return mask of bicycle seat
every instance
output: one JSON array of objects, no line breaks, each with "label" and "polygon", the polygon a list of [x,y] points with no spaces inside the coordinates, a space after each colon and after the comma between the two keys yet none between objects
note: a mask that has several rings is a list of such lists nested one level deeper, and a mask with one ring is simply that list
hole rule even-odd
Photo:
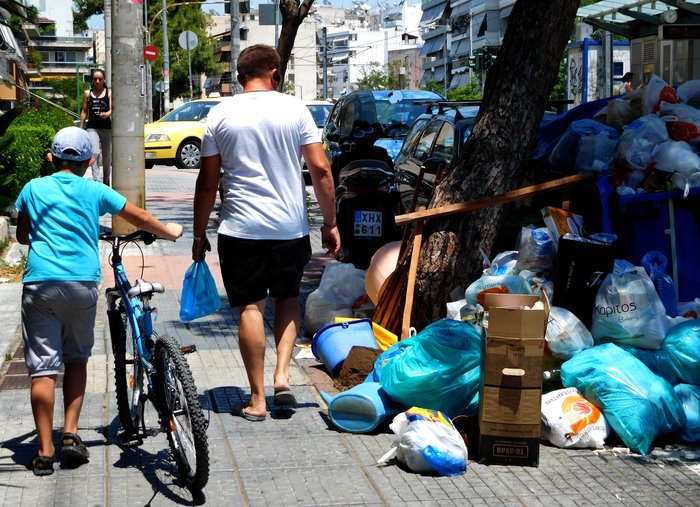
[{"label": "bicycle seat", "polygon": [[143,280],[137,280],[136,285],[127,292],[127,296],[131,298],[139,296],[146,294],[159,293],[163,293],[165,290],[162,284],[158,282],[147,282]]}]

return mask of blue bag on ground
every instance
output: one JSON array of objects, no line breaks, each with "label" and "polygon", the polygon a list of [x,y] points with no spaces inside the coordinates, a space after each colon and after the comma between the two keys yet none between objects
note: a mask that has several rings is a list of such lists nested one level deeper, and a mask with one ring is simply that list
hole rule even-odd
[{"label": "blue bag on ground", "polygon": [[669,353],[670,359],[681,383],[700,385],[700,319],[690,319],[671,328],[666,335],[662,343],[661,348]]},{"label": "blue bag on ground", "polygon": [[581,351],[561,366],[561,381],[565,387],[576,387],[586,400],[590,401],[603,412],[606,420],[628,447],[633,451],[646,455],[656,437],[661,434],[678,431],[685,427],[686,416],[681,403],[673,388],[667,381],[651,372],[641,361],[628,352],[614,344],[604,344]]},{"label": "blue bag on ground", "polygon": [[685,427],[680,433],[680,437],[687,442],[700,442],[700,386],[696,386],[687,384],[679,384],[673,388],[679,398],[685,412],[687,421]]},{"label": "blue bag on ground", "polygon": [[185,274],[181,296],[180,309],[180,319],[184,322],[188,322],[208,315],[220,309],[221,303],[216,283],[204,259],[202,259],[193,263],[188,269]]},{"label": "blue bag on ground", "polygon": [[415,336],[398,342],[381,354],[375,362],[374,368],[367,380],[380,382],[385,392],[395,401],[405,406],[414,406],[441,411],[450,418],[460,414],[475,415],[478,409],[478,398],[480,371],[482,338],[481,332],[469,324],[457,320],[443,319],[429,325]]}]

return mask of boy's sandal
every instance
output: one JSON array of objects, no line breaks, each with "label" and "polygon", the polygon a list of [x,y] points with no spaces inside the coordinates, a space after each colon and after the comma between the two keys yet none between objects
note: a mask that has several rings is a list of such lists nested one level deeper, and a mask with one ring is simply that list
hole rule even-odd
[{"label": "boy's sandal", "polygon": [[78,435],[68,432],[62,434],[60,438],[62,446],[61,449],[61,460],[77,465],[89,462],[89,452],[81,439]]},{"label": "boy's sandal", "polygon": [[33,472],[35,476],[45,476],[53,474],[54,470],[55,456],[43,456],[38,454],[38,451],[31,459],[30,467]]}]

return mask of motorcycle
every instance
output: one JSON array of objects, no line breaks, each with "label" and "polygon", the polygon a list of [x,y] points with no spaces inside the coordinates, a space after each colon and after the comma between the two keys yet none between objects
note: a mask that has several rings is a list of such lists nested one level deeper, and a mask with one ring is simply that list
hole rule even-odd
[{"label": "motorcycle", "polygon": [[337,256],[338,261],[354,264],[357,269],[367,269],[373,254],[383,245],[399,237],[394,218],[399,202],[399,191],[395,184],[393,162],[386,149],[374,143],[384,135],[384,129],[378,124],[356,121],[349,135],[329,134],[329,139],[339,143],[341,150],[337,164],[340,168],[335,178],[337,182],[335,199],[337,223],[341,238],[341,249]]}]

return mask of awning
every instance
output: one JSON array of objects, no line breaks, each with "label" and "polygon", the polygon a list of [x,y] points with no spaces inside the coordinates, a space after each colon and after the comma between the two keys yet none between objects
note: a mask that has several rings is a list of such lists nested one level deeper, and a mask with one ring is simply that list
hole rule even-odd
[{"label": "awning", "polygon": [[335,63],[340,61],[347,60],[350,54],[349,52],[342,52],[344,53],[339,53],[332,56],[331,61]]},{"label": "awning", "polygon": [[442,17],[447,6],[448,5],[447,0],[437,0],[439,1],[430,2],[423,5],[423,13],[419,23],[420,25],[432,23],[438,20]]},{"label": "awning", "polygon": [[[587,24],[629,37],[633,36],[637,37],[655,33],[660,25],[669,24],[682,25],[688,23],[693,23],[700,13],[700,0],[669,1],[653,0],[645,0],[634,2],[627,0],[604,0],[578,9],[576,14]],[[671,16],[663,13],[674,10],[673,14],[677,14],[677,20],[670,21]]]},{"label": "awning", "polygon": [[445,77],[445,69],[442,65],[441,67],[436,67],[434,70],[433,75],[433,79],[439,82],[443,82]]},{"label": "awning", "polygon": [[465,38],[460,40],[455,43],[453,43],[450,49],[450,57],[457,57],[464,54],[468,53],[469,49],[469,40]]},{"label": "awning", "polygon": [[469,13],[470,9],[470,2],[465,2],[460,5],[456,7],[452,7],[452,10],[450,15],[450,19],[456,18],[465,15]]},{"label": "awning", "polygon": [[467,73],[462,73],[454,75],[450,83],[449,87],[450,89],[459,88],[465,86],[468,82],[469,78]]},{"label": "awning", "polygon": [[419,52],[419,56],[422,57],[426,57],[431,53],[436,41],[436,39],[430,39],[432,40],[425,41]]}]

